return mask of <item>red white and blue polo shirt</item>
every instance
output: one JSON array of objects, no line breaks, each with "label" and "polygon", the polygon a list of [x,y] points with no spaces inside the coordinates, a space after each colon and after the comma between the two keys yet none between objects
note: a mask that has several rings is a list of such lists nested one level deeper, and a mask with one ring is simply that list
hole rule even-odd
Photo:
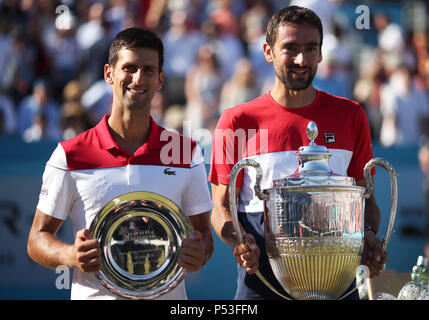
[{"label": "red white and blue polo shirt", "polygon": [[[365,165],[372,157],[372,149],[369,125],[364,110],[358,103],[345,98],[337,97],[318,90],[316,98],[312,104],[302,108],[288,108],[277,103],[269,93],[244,104],[225,110],[222,115],[216,128],[212,148],[211,168],[208,181],[223,184],[229,184],[229,173],[236,162],[242,158],[249,158],[257,161],[263,169],[262,189],[271,188],[273,180],[285,177],[295,172],[297,168],[297,160],[295,155],[299,147],[310,144],[305,131],[310,120],[314,121],[318,128],[318,136],[315,144],[326,146],[332,155],[328,161],[333,172],[345,176],[350,176],[358,180],[364,179],[363,170]],[[255,195],[253,190],[256,172],[253,168],[244,168],[237,180],[237,186],[241,186],[239,210],[247,212],[258,212],[263,211],[263,204]]]},{"label": "red white and blue polo shirt", "polygon": [[[88,228],[96,215],[106,203],[119,196],[129,192],[148,191],[162,195],[175,203],[189,216],[196,215],[211,210],[213,206],[208,188],[204,159],[198,145],[192,140],[158,126],[151,117],[149,135],[145,143],[132,155],[120,147],[112,137],[109,130],[107,121],[110,116],[106,115],[97,126],[69,140],[59,143],[46,165],[43,177],[43,183],[37,208],[47,215],[64,220],[70,215],[74,234],[84,228]],[[117,299],[118,297],[100,285],[93,274],[87,274],[75,269],[73,279],[71,299]],[[159,299],[187,299],[184,282]]]}]

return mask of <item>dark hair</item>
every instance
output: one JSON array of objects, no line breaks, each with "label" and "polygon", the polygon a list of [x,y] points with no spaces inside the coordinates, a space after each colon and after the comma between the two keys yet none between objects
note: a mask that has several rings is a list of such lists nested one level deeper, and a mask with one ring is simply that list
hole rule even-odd
[{"label": "dark hair", "polygon": [[266,41],[271,47],[274,46],[277,36],[279,27],[287,24],[304,25],[308,25],[317,28],[319,32],[320,36],[320,47],[322,46],[323,38],[323,28],[322,23],[318,15],[313,11],[307,8],[296,6],[288,6],[276,12],[271,18],[268,24],[267,28]]},{"label": "dark hair", "polygon": [[157,35],[151,31],[145,29],[139,28],[128,28],[118,33],[113,40],[110,46],[109,51],[108,63],[112,66],[116,63],[119,50],[124,49],[147,48],[152,49],[158,52],[159,62],[158,67],[158,71],[161,72],[163,67],[164,57],[164,50],[163,43]]}]

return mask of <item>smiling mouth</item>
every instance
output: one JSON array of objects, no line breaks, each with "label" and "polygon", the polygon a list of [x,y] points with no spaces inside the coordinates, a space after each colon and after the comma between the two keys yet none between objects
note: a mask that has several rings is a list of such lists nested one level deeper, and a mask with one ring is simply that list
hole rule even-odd
[{"label": "smiling mouth", "polygon": [[306,69],[301,69],[293,68],[295,69],[290,69],[291,73],[299,75],[307,74],[306,73],[310,70]]},{"label": "smiling mouth", "polygon": [[127,88],[127,92],[128,91],[134,95],[141,95],[146,93],[147,91],[148,90],[141,89],[137,89]]}]

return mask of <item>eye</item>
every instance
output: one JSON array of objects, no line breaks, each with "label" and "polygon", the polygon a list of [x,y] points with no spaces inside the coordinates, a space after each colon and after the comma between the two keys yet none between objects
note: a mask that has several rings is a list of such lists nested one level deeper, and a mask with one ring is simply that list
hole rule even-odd
[{"label": "eye", "polygon": [[137,71],[137,67],[132,65],[125,65],[123,68],[124,71],[130,73],[135,73]]},{"label": "eye", "polygon": [[313,52],[311,53],[316,52],[318,51],[318,47],[307,47],[306,50],[308,52]]},{"label": "eye", "polygon": [[297,49],[295,47],[290,45],[286,45],[283,49],[284,51],[289,52],[293,52]]},{"label": "eye", "polygon": [[145,67],[144,70],[145,73],[149,75],[151,75],[155,73],[155,68],[151,67]]}]

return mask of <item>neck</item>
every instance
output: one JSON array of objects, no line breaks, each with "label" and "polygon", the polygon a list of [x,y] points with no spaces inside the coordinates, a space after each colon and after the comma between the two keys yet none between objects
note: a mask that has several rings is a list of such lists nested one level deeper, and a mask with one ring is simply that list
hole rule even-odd
[{"label": "neck", "polygon": [[112,113],[108,120],[109,128],[113,138],[118,144],[121,147],[131,154],[134,154],[137,149],[146,141],[150,131],[150,113],[145,110],[132,111],[127,109],[112,108]]},{"label": "neck", "polygon": [[317,90],[310,84],[306,89],[302,90],[296,90],[290,89],[286,87],[277,79],[274,87],[272,91],[271,90],[271,95],[276,102],[283,106],[290,108],[300,108],[305,107],[311,104],[316,98],[317,94]]}]

